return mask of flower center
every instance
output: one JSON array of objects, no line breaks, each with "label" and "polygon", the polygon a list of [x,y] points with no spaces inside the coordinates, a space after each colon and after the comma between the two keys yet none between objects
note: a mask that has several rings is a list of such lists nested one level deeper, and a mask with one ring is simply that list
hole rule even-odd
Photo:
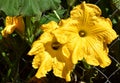
[{"label": "flower center", "polygon": [[86,36],[86,32],[82,30],[80,31],[79,32],[79,36],[81,37],[85,37]]},{"label": "flower center", "polygon": [[53,48],[51,49],[58,50],[61,44],[57,42],[53,42],[51,46]]}]

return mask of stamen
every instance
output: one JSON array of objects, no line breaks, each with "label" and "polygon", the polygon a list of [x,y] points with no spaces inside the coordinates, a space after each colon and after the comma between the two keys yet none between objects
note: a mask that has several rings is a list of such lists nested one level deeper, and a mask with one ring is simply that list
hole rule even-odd
[{"label": "stamen", "polygon": [[58,50],[61,44],[57,42],[53,42],[52,45],[51,45],[54,50]]},{"label": "stamen", "polygon": [[86,32],[82,30],[80,31],[79,32],[79,36],[81,37],[85,37],[86,36]]}]

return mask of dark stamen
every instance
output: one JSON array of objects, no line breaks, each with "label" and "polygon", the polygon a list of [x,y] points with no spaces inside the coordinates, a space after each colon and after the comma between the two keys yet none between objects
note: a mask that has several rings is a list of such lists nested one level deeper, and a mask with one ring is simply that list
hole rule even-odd
[{"label": "dark stamen", "polygon": [[52,47],[54,50],[58,50],[60,46],[60,43],[56,42],[54,42],[53,44],[52,42]]},{"label": "dark stamen", "polygon": [[81,30],[80,32],[79,30],[79,36],[81,37],[85,37],[86,35],[85,31]]}]

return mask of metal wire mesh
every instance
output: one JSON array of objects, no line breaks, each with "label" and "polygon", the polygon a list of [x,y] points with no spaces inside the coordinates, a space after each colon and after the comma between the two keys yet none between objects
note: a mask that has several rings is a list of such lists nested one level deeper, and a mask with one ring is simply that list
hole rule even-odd
[{"label": "metal wire mesh", "polygon": [[[118,60],[111,55],[108,56],[112,59],[113,62],[114,60],[118,67],[118,68],[117,68],[112,72],[111,73],[111,74],[107,76],[105,73],[96,67],[93,67],[107,80],[103,83],[113,83],[109,80],[114,76],[115,76],[116,73],[120,72],[119,69],[120,71],[120,66],[119,68],[120,63]],[[112,48],[114,44],[117,44],[115,43],[120,42],[120,39],[118,37],[110,46],[109,48]],[[115,65],[114,65],[115,67],[117,66]],[[108,70],[108,72],[109,72],[109,71]]]}]

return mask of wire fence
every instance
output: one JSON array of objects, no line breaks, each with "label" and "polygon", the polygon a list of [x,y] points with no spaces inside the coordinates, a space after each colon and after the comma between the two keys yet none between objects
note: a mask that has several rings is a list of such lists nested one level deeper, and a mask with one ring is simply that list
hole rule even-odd
[{"label": "wire fence", "polygon": [[[120,66],[119,68],[120,62],[118,60],[111,55],[108,56],[113,60],[111,61],[115,61],[116,65],[117,63],[118,68],[112,72],[111,73],[111,74],[107,76],[105,73],[98,68],[97,67],[93,67],[107,80],[103,83],[113,83],[109,80],[114,76],[115,76],[116,73],[120,72],[119,69],[120,71]],[[115,43],[116,44],[118,42],[120,42],[120,38],[118,38],[110,45],[109,49],[113,47]],[[114,65],[115,67],[117,66],[115,65]],[[108,72],[109,72],[109,71],[108,70]]]}]

